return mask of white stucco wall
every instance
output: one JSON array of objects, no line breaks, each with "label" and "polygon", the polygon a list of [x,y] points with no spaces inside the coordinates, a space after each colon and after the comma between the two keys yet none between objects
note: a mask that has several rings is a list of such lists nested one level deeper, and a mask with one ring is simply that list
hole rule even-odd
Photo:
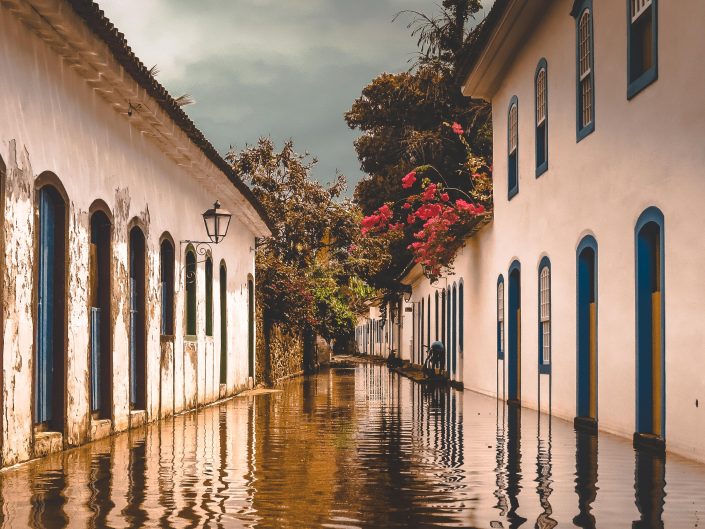
[{"label": "white stucco wall", "polygon": [[[571,420],[576,414],[576,248],[584,235],[593,235],[598,243],[598,416],[600,429],[630,437],[635,430],[635,223],[642,212],[651,205],[661,209],[665,218],[665,273],[666,449],[705,461],[705,354],[705,329],[698,320],[705,311],[705,282],[699,281],[701,266],[700,226],[705,222],[705,180],[701,175],[705,154],[698,141],[705,135],[705,107],[697,103],[705,87],[705,72],[693,64],[705,48],[705,39],[699,27],[704,5],[694,0],[676,3],[659,2],[659,79],[630,101],[626,98],[626,16],[624,2],[594,2],[595,132],[576,144],[575,23],[565,2],[553,2],[504,73],[502,81],[492,100],[494,121],[494,221],[473,237],[459,254],[449,283],[462,277],[465,285],[465,324],[464,387],[489,394],[501,393],[501,362],[496,369],[496,287],[499,274],[506,279],[511,261],[521,262],[522,332],[521,399],[524,406],[539,407],[538,344],[538,265],[543,256],[550,257],[552,278],[552,414]],[[534,75],[540,58],[548,62],[549,170],[537,179],[535,175],[534,118]],[[511,97],[517,95],[519,102],[519,193],[509,202],[507,198],[507,114]],[[548,375],[541,375],[541,409],[548,409]],[[427,295],[432,287],[423,283],[415,287],[414,300]]]},{"label": "white stucco wall", "polygon": [[[35,242],[35,178],[46,172],[54,173],[65,189],[68,200],[68,314],[65,445],[75,445],[89,440],[88,355],[89,341],[87,299],[90,229],[89,208],[96,199],[103,199],[113,214],[112,264],[113,358],[113,430],[129,427],[128,310],[127,284],[129,229],[136,220],[145,228],[147,251],[147,420],[157,419],[162,395],[162,415],[183,409],[190,396],[185,393],[191,383],[198,388],[198,403],[216,400],[219,394],[220,332],[219,266],[222,259],[227,265],[228,337],[228,393],[247,383],[248,372],[247,325],[247,278],[254,273],[254,230],[234,216],[226,240],[213,248],[213,338],[205,336],[204,263],[198,265],[198,315],[197,366],[193,366],[193,380],[184,377],[189,359],[184,346],[184,295],[182,271],[184,255],[180,239],[207,239],[201,215],[219,197],[225,208],[235,211],[239,205],[218,195],[218,190],[231,185],[224,174],[217,173],[210,184],[196,181],[192,169],[178,165],[149,137],[133,127],[128,116],[118,113],[92,90],[88,84],[49,47],[6,11],[0,19],[0,155],[7,169],[4,185],[3,326],[3,406],[2,453],[4,466],[32,456],[32,405]],[[160,369],[160,317],[159,260],[160,238],[167,231],[176,243],[175,374]],[[159,388],[162,377],[174,386],[175,403],[170,402],[169,392]]]}]

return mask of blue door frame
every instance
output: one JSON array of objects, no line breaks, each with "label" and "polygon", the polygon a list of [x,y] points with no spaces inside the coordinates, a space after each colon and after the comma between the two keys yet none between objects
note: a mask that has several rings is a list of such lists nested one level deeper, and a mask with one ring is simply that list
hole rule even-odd
[{"label": "blue door frame", "polygon": [[664,257],[664,216],[658,208],[651,207],[642,213],[637,222],[635,229],[636,287],[636,433],[653,434],[665,440],[665,310],[664,287],[665,278]]},{"label": "blue door frame", "polygon": [[[577,250],[577,291],[576,295],[577,305],[576,309],[577,319],[576,325],[577,331],[577,382],[576,411],[578,417],[588,417],[597,421],[597,318],[597,297],[598,287],[597,243],[593,236],[587,236],[580,243]],[[591,357],[591,340],[593,340],[593,348]]]},{"label": "blue door frame", "polygon": [[520,401],[521,397],[521,352],[520,348],[521,338],[521,323],[520,319],[521,303],[521,276],[520,263],[515,260],[510,267],[508,276],[509,284],[507,349],[508,353],[508,401]]},{"label": "blue door frame", "polygon": [[54,334],[55,293],[54,272],[56,268],[56,246],[55,235],[57,215],[54,197],[51,188],[45,187],[40,190],[39,205],[39,254],[38,289],[37,356],[35,366],[35,423],[45,423],[53,420],[54,367],[54,346],[55,338]]}]

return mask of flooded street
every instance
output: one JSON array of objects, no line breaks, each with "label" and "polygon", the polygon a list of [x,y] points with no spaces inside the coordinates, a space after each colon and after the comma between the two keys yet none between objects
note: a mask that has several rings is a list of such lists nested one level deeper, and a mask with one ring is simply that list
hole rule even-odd
[{"label": "flooded street", "polygon": [[1,472],[2,527],[260,527],[265,528],[359,527],[380,528],[403,527],[595,527],[682,528],[705,527],[705,467],[668,455],[667,460],[634,452],[629,441],[601,433],[599,437],[576,433],[570,423],[533,412],[500,406],[496,400],[467,391],[429,390],[389,372],[385,367],[364,365],[354,369],[333,369],[314,377],[290,380],[282,388],[284,392],[237,398],[209,408]]}]

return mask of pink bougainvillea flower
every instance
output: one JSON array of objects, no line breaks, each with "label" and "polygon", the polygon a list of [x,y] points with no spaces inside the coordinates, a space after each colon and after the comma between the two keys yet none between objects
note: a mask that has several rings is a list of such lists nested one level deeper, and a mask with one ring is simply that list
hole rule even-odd
[{"label": "pink bougainvillea flower", "polygon": [[442,193],[440,197],[443,202],[447,202],[449,201],[449,197],[448,193]]},{"label": "pink bougainvillea flower", "polygon": [[385,204],[379,208],[378,212],[383,220],[387,220],[391,218],[392,216],[392,212],[390,208],[387,204]]},{"label": "pink bougainvillea flower", "polygon": [[416,220],[416,218],[414,214],[409,214],[407,217],[407,224],[413,224]]},{"label": "pink bougainvillea flower", "polygon": [[423,193],[421,197],[423,201],[429,201],[435,198],[435,196],[437,189],[437,185],[433,183],[430,183],[426,188]]},{"label": "pink bougainvillea flower", "polygon": [[408,203],[404,203],[403,208],[404,209],[410,209],[412,207],[411,204],[407,202]]},{"label": "pink bougainvillea flower", "polygon": [[453,122],[452,127],[453,134],[454,133],[460,135],[464,134],[464,131],[461,125],[456,122]]},{"label": "pink bougainvillea flower", "polygon": [[481,178],[483,176],[479,173],[473,173],[471,177],[472,177],[473,180]]},{"label": "pink bougainvillea flower", "polygon": [[416,181],[416,171],[410,171],[406,176],[402,178],[401,183],[402,181],[402,188],[407,189],[413,186],[413,185]]}]

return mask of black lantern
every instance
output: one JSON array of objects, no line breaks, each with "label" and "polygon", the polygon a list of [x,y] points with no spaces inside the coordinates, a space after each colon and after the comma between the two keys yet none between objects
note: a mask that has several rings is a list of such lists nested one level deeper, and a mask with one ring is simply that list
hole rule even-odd
[{"label": "black lantern", "polygon": [[409,285],[403,285],[403,295],[404,301],[408,303],[411,299],[412,295],[412,287]]},{"label": "black lantern", "polygon": [[226,210],[222,209],[220,204],[217,200],[213,206],[202,214],[206,229],[207,234],[211,242],[217,244],[223,240],[227,233],[229,226],[232,214]]}]

